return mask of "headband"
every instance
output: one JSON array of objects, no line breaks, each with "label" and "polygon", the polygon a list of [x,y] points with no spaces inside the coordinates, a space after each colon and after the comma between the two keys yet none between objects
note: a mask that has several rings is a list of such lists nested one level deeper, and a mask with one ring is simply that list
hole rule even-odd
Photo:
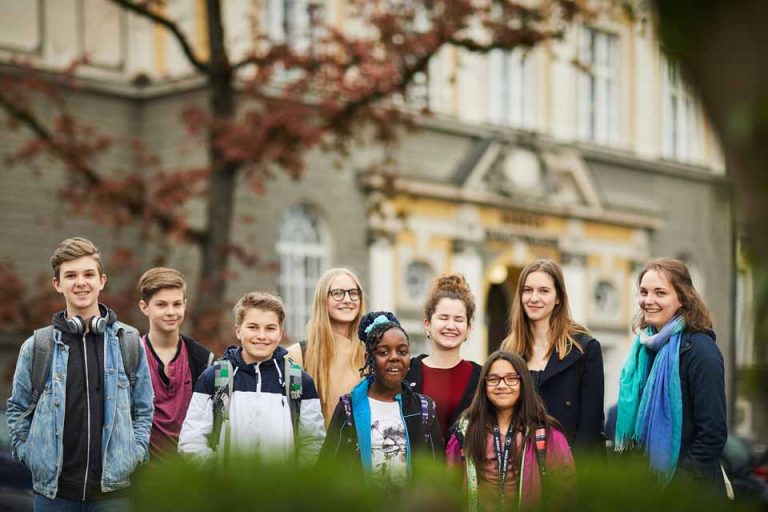
[{"label": "headband", "polygon": [[372,323],[365,328],[364,331],[366,335],[370,334],[374,327],[378,325],[390,323],[390,324],[397,325],[396,323],[390,320],[387,316],[382,314],[376,317],[372,322]]}]

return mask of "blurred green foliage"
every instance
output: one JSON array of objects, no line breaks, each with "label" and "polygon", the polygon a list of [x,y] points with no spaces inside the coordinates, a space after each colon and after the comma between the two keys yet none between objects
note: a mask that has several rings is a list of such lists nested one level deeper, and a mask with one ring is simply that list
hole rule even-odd
[{"label": "blurred green foliage", "polygon": [[[176,459],[143,467],[134,485],[135,510],[180,511],[203,511],[210,512],[243,510],[278,511],[318,510],[413,511],[466,511],[467,497],[463,494],[462,475],[447,471],[443,464],[422,460],[414,464],[419,470],[406,486],[386,485],[373,479],[362,477],[359,465],[349,463],[303,467],[287,464],[263,464],[253,458],[235,458],[226,463],[197,463]],[[575,492],[563,491],[555,480],[545,488],[548,497],[538,510],[544,511],[567,510],[589,511],[611,510],[652,512],[670,510],[684,512],[757,510],[756,505],[728,503],[721,488],[680,479],[663,491],[658,486],[655,477],[648,472],[643,457],[599,458],[587,460],[582,456],[578,459]]]}]

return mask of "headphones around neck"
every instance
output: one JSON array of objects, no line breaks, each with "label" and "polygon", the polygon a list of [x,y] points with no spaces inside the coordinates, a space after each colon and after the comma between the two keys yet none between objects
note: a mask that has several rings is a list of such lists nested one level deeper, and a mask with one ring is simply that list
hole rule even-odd
[{"label": "headphones around neck", "polygon": [[90,317],[90,319],[86,322],[81,316],[77,315],[67,320],[67,324],[71,334],[81,335],[90,332],[97,335],[101,335],[106,331],[107,321],[106,317],[98,315]]}]

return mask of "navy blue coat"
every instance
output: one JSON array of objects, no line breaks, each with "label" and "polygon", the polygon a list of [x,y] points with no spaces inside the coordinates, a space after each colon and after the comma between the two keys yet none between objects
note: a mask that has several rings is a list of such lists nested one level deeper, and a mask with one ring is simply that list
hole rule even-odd
[{"label": "navy blue coat", "polygon": [[722,477],[719,460],[727,439],[727,422],[723,357],[715,342],[715,332],[686,332],[682,335],[679,362],[683,408],[681,449],[678,465],[680,469],[698,478],[704,478],[721,483]]},{"label": "navy blue coat", "polygon": [[572,349],[566,357],[560,360],[556,352],[552,353],[538,383],[537,390],[543,400],[549,414],[559,421],[570,444],[578,448],[604,448],[604,440],[602,435],[604,416],[604,375],[602,354],[600,343],[589,335],[577,335],[576,339],[583,349],[583,353],[576,348]]}]

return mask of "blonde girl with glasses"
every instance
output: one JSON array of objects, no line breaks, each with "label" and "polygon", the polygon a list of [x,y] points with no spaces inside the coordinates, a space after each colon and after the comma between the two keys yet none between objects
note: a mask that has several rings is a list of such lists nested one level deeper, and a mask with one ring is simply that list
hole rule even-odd
[{"label": "blonde girl with glasses", "polygon": [[490,355],[480,372],[480,379],[471,404],[451,431],[446,450],[448,465],[463,469],[470,510],[499,510],[499,506],[507,507],[516,505],[517,509],[537,506],[542,500],[542,479],[568,486],[573,474],[573,460],[568,443],[556,420],[547,414],[543,404],[536,392],[524,360],[516,354],[498,351]]},{"label": "blonde girl with glasses", "polygon": [[332,268],[322,275],[316,286],[310,319],[307,325],[307,340],[295,344],[288,348],[289,355],[293,360],[302,365],[314,380],[321,400],[326,428],[341,396],[350,392],[360,381],[360,370],[365,364],[365,350],[355,339],[361,318],[366,308],[364,293],[358,277],[354,272],[346,268]]}]

